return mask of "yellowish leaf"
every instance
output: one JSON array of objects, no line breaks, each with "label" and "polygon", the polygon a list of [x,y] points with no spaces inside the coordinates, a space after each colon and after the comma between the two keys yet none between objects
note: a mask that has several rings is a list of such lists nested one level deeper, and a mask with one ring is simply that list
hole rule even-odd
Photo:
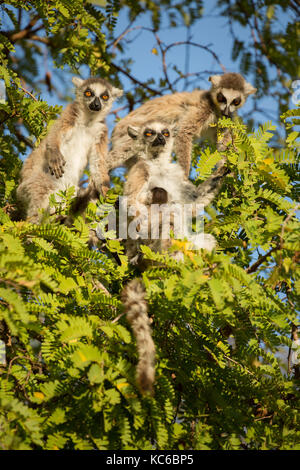
[{"label": "yellowish leaf", "polygon": [[34,392],[34,396],[39,399],[43,400],[45,396],[44,395],[42,392]]},{"label": "yellowish leaf", "polygon": [[83,353],[79,350],[78,352],[78,356],[79,355],[81,360],[84,362],[87,360]]},{"label": "yellowish leaf", "polygon": [[130,385],[126,382],[122,382],[122,383],[117,384],[117,388],[120,390],[122,387]]}]

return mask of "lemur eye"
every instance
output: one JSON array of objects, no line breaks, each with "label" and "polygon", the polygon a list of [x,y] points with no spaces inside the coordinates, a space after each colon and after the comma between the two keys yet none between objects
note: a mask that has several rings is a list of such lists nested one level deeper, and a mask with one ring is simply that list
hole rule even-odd
[{"label": "lemur eye", "polygon": [[107,101],[109,99],[109,95],[106,93],[105,93],[101,95],[101,98],[105,101]]},{"label": "lemur eye", "polygon": [[227,101],[223,94],[222,93],[218,93],[217,97],[217,101],[221,103],[221,102],[225,102],[223,103],[227,102]]},{"label": "lemur eye", "polygon": [[233,100],[232,103],[234,106],[238,106],[241,102],[241,98],[237,98]]},{"label": "lemur eye", "polygon": [[170,135],[169,131],[167,130],[163,130],[162,133],[164,137],[169,137]]},{"label": "lemur eye", "polygon": [[91,90],[86,90],[84,93],[86,97],[91,97],[93,94]]},{"label": "lemur eye", "polygon": [[144,135],[144,136],[149,137],[153,136],[154,134],[155,133],[151,130],[145,130]]}]

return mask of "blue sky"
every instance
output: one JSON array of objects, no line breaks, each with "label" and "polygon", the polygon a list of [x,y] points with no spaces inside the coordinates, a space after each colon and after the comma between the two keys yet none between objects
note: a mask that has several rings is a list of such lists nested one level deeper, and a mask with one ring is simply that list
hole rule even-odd
[{"label": "blue sky", "polygon": [[[222,73],[225,66],[226,71],[239,72],[239,62],[233,62],[231,57],[233,41],[228,24],[228,20],[220,15],[220,10],[216,8],[217,0],[203,0],[204,9],[203,15],[190,29],[190,40],[194,42],[210,48],[218,56],[219,64],[210,53],[197,47],[191,46],[189,50],[188,73],[206,72],[201,79],[191,81],[187,88],[184,80],[180,81],[176,89],[180,92],[184,89],[191,90],[195,88],[210,88],[210,83],[208,79],[209,75],[215,73]],[[161,56],[151,52],[155,46],[158,50],[154,35],[148,31],[143,31],[139,28],[151,28],[150,12],[138,17],[136,21],[130,27],[135,29],[126,35],[126,40],[132,40],[127,45],[123,44],[125,48],[125,57],[132,59],[131,73],[141,82],[154,77],[157,81],[163,77]],[[46,55],[46,51],[40,62],[40,73],[37,79],[43,79],[45,72],[45,63],[52,74],[53,83],[63,95],[73,91],[71,80],[72,75],[68,70],[64,70],[65,84],[58,80],[53,68],[51,57]],[[183,26],[175,28],[167,27],[167,13],[162,18],[162,24],[158,34],[159,38],[166,46],[176,42],[185,41],[187,37],[187,28]],[[269,120],[276,121],[278,116],[277,105],[273,96],[265,96],[258,100],[260,108],[264,109],[264,113],[255,112],[250,115],[256,122],[255,128],[259,127],[257,122],[265,122]],[[184,72],[186,68],[186,46],[182,45],[171,48],[166,57],[166,62],[171,79],[177,77],[172,70],[173,65]],[[129,25],[128,8],[122,8],[119,14],[114,32],[114,37],[118,37]],[[55,93],[49,94],[45,87],[42,87],[41,98],[45,100],[52,105],[63,105],[67,104]],[[236,24],[233,29],[240,40],[251,41],[251,33],[249,27],[242,27]],[[247,116],[252,108],[254,98],[252,94],[240,112],[241,117]],[[120,72],[120,76],[125,92],[134,88],[134,84]],[[109,115],[107,120],[110,133],[114,126],[114,115]],[[289,18],[289,13],[280,16],[279,26],[285,24]],[[82,78],[87,78],[89,74],[88,68],[84,66],[80,70]],[[122,57],[116,48],[117,55],[114,61],[118,62]],[[117,101],[112,109],[120,108],[122,103]],[[253,78],[250,73],[245,79],[253,83]],[[125,109],[119,113],[119,117],[123,117],[126,113]],[[275,69],[272,73],[276,73]]]},{"label": "blue sky", "polygon": [[[204,10],[203,17],[190,28],[191,41],[208,47],[216,53],[221,63],[228,71],[239,72],[239,62],[233,62],[231,56],[233,40],[225,17],[220,16],[220,12],[216,10],[216,0],[204,0]],[[131,69],[132,74],[141,81],[154,77],[156,78],[163,77],[161,57],[151,52],[153,47],[157,47],[154,35],[150,32],[136,29],[126,35],[126,39],[133,40],[126,48],[126,57],[130,57],[133,61]],[[208,52],[195,47],[190,47],[190,58],[188,68],[189,73],[204,71],[208,72],[203,78],[191,83],[187,89],[200,88],[209,88],[208,76],[212,73],[223,73],[222,68]],[[174,28],[167,28],[167,19],[162,18],[162,26],[158,33],[160,39],[166,45],[176,42],[185,41],[187,37],[187,30],[185,26]],[[186,46],[182,45],[171,49],[167,56],[167,66],[171,78],[175,76],[171,69],[174,64],[184,72],[186,64]],[[274,113],[274,121],[277,117],[277,110],[272,96],[266,96],[260,101],[260,105],[268,114],[255,113],[251,116],[256,120],[263,121],[271,120]],[[129,25],[127,8],[123,8],[119,14],[114,34],[117,38]],[[150,14],[140,15],[131,28],[137,28],[144,27],[151,28]],[[249,38],[251,34],[249,28],[236,25],[235,32],[241,40]],[[54,95],[43,94],[42,98],[46,99],[51,104],[65,104]],[[241,116],[246,115],[252,109],[252,96],[240,112]],[[121,73],[120,75],[125,90],[130,89],[135,85]],[[89,74],[87,68],[82,67],[82,78],[87,78]],[[185,84],[182,80],[178,85],[177,90],[182,92]],[[113,125],[113,117],[108,117],[108,123],[111,131]],[[288,14],[281,17],[282,24],[288,20]],[[253,82],[253,78],[250,74],[246,79]],[[114,108],[120,107],[120,103],[116,103]],[[116,62],[120,57],[118,53]]]}]

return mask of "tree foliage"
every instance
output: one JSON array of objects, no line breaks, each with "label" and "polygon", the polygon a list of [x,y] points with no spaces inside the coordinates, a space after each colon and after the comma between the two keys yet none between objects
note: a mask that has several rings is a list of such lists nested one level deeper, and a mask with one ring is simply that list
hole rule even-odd
[{"label": "tree foliage", "polygon": [[[291,83],[299,78],[299,22],[300,6],[298,0],[280,0],[276,1],[264,0],[218,0],[218,5],[221,9],[222,14],[228,19],[234,41],[232,52],[233,59],[240,62],[241,72],[245,74],[252,72],[255,77],[255,85],[258,89],[258,93],[260,97],[273,94],[280,113],[284,112],[288,106],[291,90]],[[244,40],[238,34],[239,27],[246,28],[249,33]]]},{"label": "tree foliage", "polygon": [[[125,283],[138,274],[128,263],[121,241],[108,239],[92,250],[88,246],[89,229],[103,220],[122,192],[122,181],[116,177],[106,199],[98,202],[107,209],[99,213],[95,204],[90,204],[84,218],[78,216],[71,227],[60,225],[52,215],[40,226],[11,218],[22,154],[42,138],[60,108],[50,106],[33,92],[34,70],[41,52],[37,44],[45,44],[57,67],[68,66],[73,69],[86,64],[94,74],[100,66],[104,73],[115,72],[112,55],[107,54],[106,38],[113,34],[113,16],[121,6],[128,6],[132,18],[146,7],[151,9],[154,25],[158,28],[160,16],[171,2],[109,2],[101,8],[84,1],[25,1],[21,7],[28,12],[31,24],[24,27],[17,1],[1,2],[3,16],[8,15],[13,26],[1,32],[1,77],[5,80],[7,100],[0,103],[1,145],[0,272],[0,338],[7,357],[0,367],[0,448],[8,449],[300,449],[299,371],[287,369],[287,352],[292,345],[291,327],[299,322],[299,222],[297,218],[299,191],[297,180],[299,165],[299,109],[287,110],[281,117],[286,129],[286,140],[275,147],[269,142],[277,127],[268,121],[252,132],[240,121],[223,120],[220,126],[231,127],[234,139],[227,152],[231,173],[227,176],[220,195],[207,210],[204,227],[218,239],[218,249],[213,253],[190,251],[183,241],[173,241],[185,252],[184,262],[180,263],[143,247],[145,257],[161,263],[143,273],[157,354],[155,395],[142,396],[135,384],[136,344],[123,313],[120,293]],[[195,145],[193,155],[197,184],[207,177],[220,156],[215,149]],[[194,22],[197,16],[189,7],[189,2],[181,2],[179,7],[169,9],[170,21],[189,13]],[[72,199],[72,190],[63,194],[65,204],[52,202],[61,214],[68,213]],[[136,101],[147,94],[147,88],[137,84]],[[243,13],[236,4],[235,10],[239,20]],[[36,40],[37,30],[46,32]]]}]

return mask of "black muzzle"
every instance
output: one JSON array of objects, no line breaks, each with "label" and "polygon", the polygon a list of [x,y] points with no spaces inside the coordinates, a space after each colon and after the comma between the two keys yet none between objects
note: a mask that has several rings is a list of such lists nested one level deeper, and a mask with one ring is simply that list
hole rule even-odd
[{"label": "black muzzle", "polygon": [[90,110],[95,111],[100,111],[102,107],[101,104],[100,99],[96,97],[89,106]]},{"label": "black muzzle", "polygon": [[166,143],[166,141],[164,137],[160,132],[156,137],[152,144],[152,146],[164,146]]},{"label": "black muzzle", "polygon": [[229,109],[229,107],[226,107],[223,111],[222,113],[224,115],[222,116],[229,117],[231,118],[232,114]]}]

